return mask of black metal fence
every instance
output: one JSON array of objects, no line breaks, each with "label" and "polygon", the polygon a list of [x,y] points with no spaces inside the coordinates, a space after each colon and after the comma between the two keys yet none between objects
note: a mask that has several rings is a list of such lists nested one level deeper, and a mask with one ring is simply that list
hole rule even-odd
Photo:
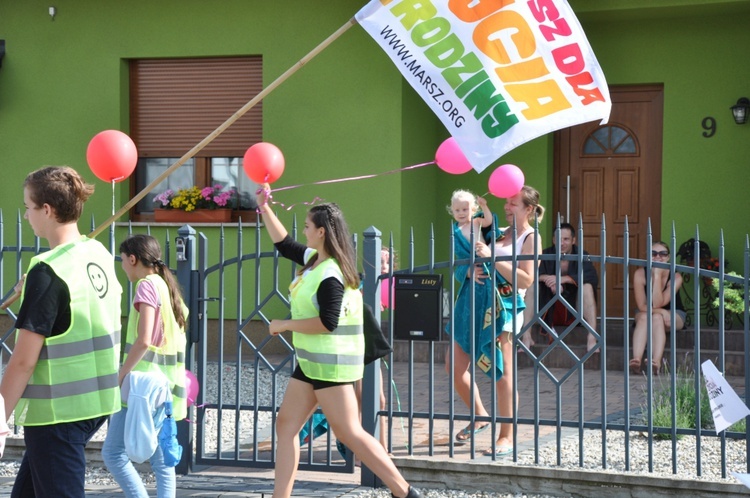
[{"label": "black metal fence", "polygon": [[[697,403],[692,424],[681,424],[678,387],[687,383],[695,400],[701,400],[701,362],[708,358],[724,373],[728,351],[743,365],[740,394],[749,383],[750,337],[748,330],[748,277],[750,273],[750,243],[745,243],[741,276],[726,274],[723,241],[719,244],[716,269],[705,268],[700,238],[696,232],[691,259],[664,263],[631,257],[631,247],[621,247],[623,256],[613,258],[603,241],[599,255],[514,255],[502,258],[514,262],[525,259],[541,260],[577,261],[581,269],[585,257],[599,267],[598,324],[587,324],[578,308],[558,294],[542,310],[536,304],[523,330],[542,330],[550,340],[544,347],[528,348],[522,345],[513,356],[513,416],[500,417],[493,379],[470,367],[469,374],[489,396],[486,404],[489,415],[483,417],[456,399],[453,379],[443,371],[442,359],[454,344],[448,333],[437,343],[404,342],[396,344],[396,352],[385,359],[386,406],[379,408],[379,361],[366,367],[362,399],[363,427],[374,433],[380,416],[386,419],[388,449],[394,453],[432,458],[482,458],[472,436],[466,451],[457,447],[452,435],[465,423],[513,424],[514,460],[523,452],[533,454],[533,463],[543,463],[543,451],[553,451],[552,464],[562,465],[563,440],[572,436],[579,441],[578,465],[584,466],[583,441],[594,431],[601,436],[601,469],[610,468],[609,448],[607,435],[613,432],[624,435],[624,470],[631,470],[631,437],[646,435],[649,471],[654,470],[653,449],[659,436],[673,440],[672,465],[675,473],[680,459],[676,440],[683,435],[695,438],[694,476],[703,475],[706,464],[701,455],[701,440],[718,439],[723,449],[728,440],[748,440],[747,429],[715,432]],[[289,336],[269,337],[266,327],[271,318],[288,316],[287,288],[297,269],[274,252],[260,226],[211,227],[202,234],[187,226],[180,228],[174,241],[164,232],[166,261],[172,260],[191,312],[189,366],[197,372],[202,388],[197,407],[180,430],[182,443],[194,452],[196,464],[272,468],[275,460],[275,416],[295,360]],[[633,303],[625,292],[622,316],[607,316],[606,281],[617,267],[623,273],[627,290],[632,268],[667,268],[672,276],[679,271],[695,299],[689,314],[691,325],[686,334],[669,334],[667,362],[673,367],[657,379],[650,369],[642,376],[631,376],[628,366]],[[381,308],[380,283],[401,273],[442,273],[451,304],[458,288],[451,274],[456,265],[482,263],[494,258],[455,260],[452,235],[443,237],[450,255],[447,261],[437,261],[435,232],[424,244],[412,239],[401,247],[401,269],[380,275],[381,233],[376,229],[366,230],[361,244],[364,300],[375,309]],[[19,214],[10,241],[0,217],[0,278],[7,297],[33,255],[45,249],[37,238],[24,246],[23,224]],[[334,434],[311,424],[307,428],[311,435],[302,444],[301,469],[352,472],[355,461],[350,451],[343,459],[336,447]],[[561,302],[575,319],[564,327],[551,327],[542,317],[555,302]],[[14,313],[10,309],[1,341],[3,366],[11,352]],[[114,254],[116,236],[139,230],[162,232],[162,227],[113,227],[107,236]],[[724,303],[729,286],[741,294],[742,313],[729,313]],[[669,411],[666,423],[655,421],[653,414],[661,392],[666,392]],[[409,313],[391,303],[383,317],[393,341],[393,313]],[[574,338],[591,332],[597,345],[588,352]],[[595,374],[597,402],[587,401],[584,395],[590,377]],[[375,477],[365,468],[362,473],[363,483],[375,485]],[[721,475],[726,477],[727,462],[723,451],[718,461]],[[672,254],[680,254],[673,228],[669,246]],[[707,281],[718,280],[718,289],[706,297]],[[416,263],[414,253],[428,253],[427,263]],[[651,320],[646,359],[652,359]],[[447,313],[446,328],[453,330],[452,313]],[[707,336],[715,337],[715,346],[706,347]],[[729,328],[733,326],[732,344],[727,348]],[[645,246],[651,247],[652,234],[648,233]],[[179,470],[186,472],[189,466],[185,460]],[[527,291],[536,297],[537,284]],[[708,301],[718,296],[716,309]],[[522,388],[523,402],[515,401]],[[629,240],[626,223],[623,240]],[[687,360],[677,354],[687,350]],[[577,238],[583,246],[583,232]]]}]

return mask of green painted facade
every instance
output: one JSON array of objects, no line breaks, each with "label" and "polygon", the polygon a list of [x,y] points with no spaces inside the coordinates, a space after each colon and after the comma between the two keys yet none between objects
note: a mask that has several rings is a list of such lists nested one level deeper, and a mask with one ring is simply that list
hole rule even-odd
[{"label": "green painted facade", "polygon": [[[0,166],[4,174],[0,204],[7,224],[22,205],[21,183],[28,172],[43,165],[69,164],[97,184],[97,193],[87,205],[84,219],[104,220],[112,211],[111,187],[93,177],[85,163],[85,150],[91,136],[109,127],[128,131],[128,59],[262,54],[265,86],[274,80],[345,23],[364,5],[365,0],[285,0],[281,1],[229,0],[214,3],[197,0],[104,2],[88,0],[58,0],[54,21],[48,14],[49,3],[32,0],[13,2],[0,0],[0,39],[6,40],[6,54],[0,69]],[[710,247],[717,247],[722,228],[732,269],[739,270],[746,236],[750,231],[747,165],[750,161],[750,124],[735,126],[728,109],[739,97],[750,96],[750,67],[748,63],[750,1],[746,0],[571,0],[610,85],[664,84],[664,129],[662,215],[663,239],[669,239],[671,219],[676,221],[678,243],[694,235],[697,224]],[[277,186],[304,184],[321,180],[380,173],[430,161],[447,132],[363,30],[355,25],[271,93],[263,102],[264,139],[279,146],[286,156],[286,171]],[[373,225],[393,238],[405,264],[411,228],[418,243],[414,253],[418,264],[427,263],[427,237],[433,222],[438,242],[437,258],[446,257],[450,217],[444,209],[454,188],[467,188],[484,194],[492,167],[481,174],[447,175],[432,165],[412,171],[326,186],[307,186],[279,193],[275,199],[288,205],[320,198],[340,203],[355,233]],[[528,184],[540,189],[545,207],[553,206],[554,136],[548,134],[519,147],[497,162],[516,164],[524,170]],[[702,137],[701,121],[707,116],[715,117],[718,129],[712,138]],[[115,205],[119,207],[129,199],[127,181],[115,187]],[[549,242],[553,216],[543,222],[544,239]],[[496,212],[502,211],[501,200],[490,202]],[[292,209],[302,219],[304,207]]]}]

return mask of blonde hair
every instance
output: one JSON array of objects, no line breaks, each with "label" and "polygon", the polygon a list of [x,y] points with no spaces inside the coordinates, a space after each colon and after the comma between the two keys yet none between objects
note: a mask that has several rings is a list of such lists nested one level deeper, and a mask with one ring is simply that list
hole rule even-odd
[{"label": "blonde hair", "polygon": [[536,218],[537,223],[541,223],[544,215],[545,209],[539,202],[540,195],[538,191],[532,187],[524,185],[519,193],[521,199],[525,206],[530,206],[533,208],[528,219],[529,223],[533,225]]},{"label": "blonde hair", "polygon": [[453,205],[457,202],[469,202],[470,207],[472,215],[476,214],[479,209],[479,206],[476,199],[476,195],[471,192],[467,190],[460,189],[453,192],[451,198],[451,202],[446,208],[448,212],[452,215],[453,213],[452,209]]},{"label": "blonde hair", "polygon": [[385,256],[388,261],[388,264],[391,269],[394,270],[398,269],[398,257],[396,252],[394,248],[392,255],[389,247],[381,247],[381,274],[382,272],[382,258]]}]

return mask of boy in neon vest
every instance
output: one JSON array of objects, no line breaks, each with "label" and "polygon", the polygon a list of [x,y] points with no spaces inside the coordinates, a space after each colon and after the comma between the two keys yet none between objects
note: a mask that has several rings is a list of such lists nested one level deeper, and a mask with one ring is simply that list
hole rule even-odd
[{"label": "boy in neon vest", "polygon": [[22,303],[16,319],[16,344],[0,386],[0,392],[5,400],[6,419],[15,410],[15,423],[24,427],[25,452],[11,496],[66,497],[84,498],[85,464],[84,446],[113,412],[119,410],[118,362],[121,325],[120,305],[122,290],[115,274],[113,257],[101,243],[81,235],[77,225],[84,203],[94,191],[93,185],[85,183],[76,171],[68,167],[45,167],[28,175],[24,183],[25,216],[37,236],[48,241],[50,249],[32,258],[22,290]]}]

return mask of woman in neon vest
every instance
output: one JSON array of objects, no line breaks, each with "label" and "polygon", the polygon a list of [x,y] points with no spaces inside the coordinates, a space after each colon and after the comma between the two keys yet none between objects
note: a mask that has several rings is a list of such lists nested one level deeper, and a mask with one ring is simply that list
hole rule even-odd
[{"label": "woman in neon vest", "polygon": [[6,419],[15,408],[15,424],[23,426],[26,449],[11,496],[26,496],[83,498],[86,466],[84,446],[113,412],[119,411],[120,397],[117,376],[121,322],[120,304],[122,291],[115,274],[113,257],[100,242],[81,235],[77,225],[85,202],[94,191],[93,185],[87,184],[76,171],[68,167],[45,167],[29,174],[24,181],[25,218],[31,226],[36,236],[47,241],[50,249],[32,257],[22,291],[22,302],[15,324],[17,331],[15,347],[0,385],[0,393],[5,398]]},{"label": "woman in neon vest", "polygon": [[284,331],[292,331],[298,364],[289,382],[277,419],[277,438],[274,498],[285,498],[291,495],[300,454],[298,433],[316,408],[320,406],[337,437],[361,459],[390,489],[395,497],[420,498],[419,492],[409,486],[378,441],[362,428],[353,383],[363,377],[364,342],[362,334],[363,307],[355,261],[356,257],[347,225],[339,208],[334,204],[323,204],[310,208],[305,223],[304,233],[308,244],[303,245],[293,240],[267,204],[271,189],[265,183],[258,192],[258,208],[270,236],[280,254],[303,266],[290,286],[291,320],[271,320],[268,331],[275,336]]},{"label": "woman in neon vest", "polygon": [[[168,380],[172,393],[173,415],[176,421],[184,419],[187,413],[187,404],[185,390],[185,368],[184,361],[186,344],[185,327],[187,316],[178,283],[162,259],[160,246],[157,240],[149,235],[138,234],[129,236],[120,245],[122,267],[130,282],[136,283],[135,295],[129,317],[125,346],[125,358],[119,372],[119,384],[131,371],[162,372]],[[112,416],[102,453],[105,464],[128,498],[147,498],[148,494],[144,485],[126,453],[125,438],[134,438],[138,435],[125,434],[125,423],[128,411],[124,405],[121,411]],[[158,498],[175,497],[175,467],[165,466],[162,449],[158,446],[149,461],[156,478]]]}]

